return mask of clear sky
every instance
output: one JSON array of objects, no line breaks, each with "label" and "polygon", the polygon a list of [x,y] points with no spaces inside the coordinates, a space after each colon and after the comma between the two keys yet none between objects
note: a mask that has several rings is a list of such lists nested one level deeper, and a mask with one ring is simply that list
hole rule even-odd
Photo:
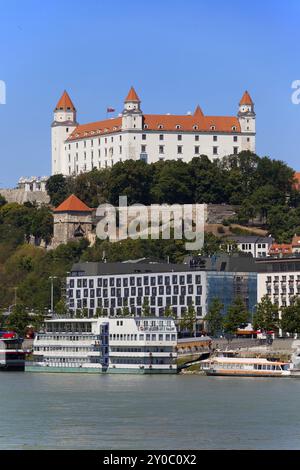
[{"label": "clear sky", "polygon": [[246,2],[239,0],[110,0],[0,0],[0,79],[6,83],[6,105],[0,105],[0,156],[1,162],[0,187],[13,187],[21,175],[50,175],[50,127],[53,109],[64,89],[68,91],[78,111],[78,121],[82,123],[104,119],[107,106],[115,107],[118,113],[122,110],[123,100],[132,84],[142,100],[142,111],[149,113],[184,113],[193,111],[198,102],[207,115],[236,115],[238,103],[246,88],[254,99],[257,116],[257,153],[283,160],[300,171],[299,153],[300,135],[300,105],[291,104],[292,82],[300,78],[300,26],[300,0],[253,0]]}]

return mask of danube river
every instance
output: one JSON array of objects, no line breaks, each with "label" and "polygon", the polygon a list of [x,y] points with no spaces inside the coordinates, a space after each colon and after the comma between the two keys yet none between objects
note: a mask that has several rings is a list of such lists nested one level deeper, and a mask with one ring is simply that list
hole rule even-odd
[{"label": "danube river", "polygon": [[0,373],[0,449],[201,449],[300,449],[300,379],[276,379],[226,378],[195,376],[180,376],[90,375],[15,373]]}]

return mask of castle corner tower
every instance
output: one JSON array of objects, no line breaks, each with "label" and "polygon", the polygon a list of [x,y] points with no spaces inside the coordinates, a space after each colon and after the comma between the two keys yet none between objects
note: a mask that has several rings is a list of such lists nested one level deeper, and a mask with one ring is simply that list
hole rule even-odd
[{"label": "castle corner tower", "polygon": [[57,174],[66,174],[67,163],[66,161],[66,153],[64,147],[64,143],[65,141],[78,125],[76,121],[76,109],[67,92],[64,91],[54,110],[54,119],[51,126],[52,154],[52,175]]},{"label": "castle corner tower", "polygon": [[254,111],[254,103],[248,91],[245,91],[239,103],[239,108],[238,117],[240,124],[242,136],[242,148],[245,150],[249,150],[255,153],[255,146],[256,124],[256,115]]}]

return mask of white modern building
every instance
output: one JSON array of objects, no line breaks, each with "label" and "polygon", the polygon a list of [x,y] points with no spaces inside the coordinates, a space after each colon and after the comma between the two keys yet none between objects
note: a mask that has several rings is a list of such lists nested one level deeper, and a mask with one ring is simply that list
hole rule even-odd
[{"label": "white modern building", "polygon": [[159,114],[144,114],[141,108],[141,101],[132,86],[125,100],[122,112],[116,117],[82,125],[77,124],[76,109],[67,92],[65,91],[54,109],[54,119],[52,125],[52,174],[75,175],[97,168],[111,167],[115,163],[129,159],[142,160],[151,163],[161,160],[174,160],[178,159],[187,162],[193,158],[202,155],[207,155],[211,160],[238,153],[244,150],[255,152],[255,138],[256,134],[254,104],[248,92],[245,92],[239,104],[237,116],[206,116],[198,105],[194,112],[185,115]]},{"label": "white modern building", "polygon": [[198,329],[203,318],[206,314],[209,306],[214,298],[219,298],[224,305],[224,312],[237,296],[242,296],[249,311],[253,308],[257,301],[257,278],[255,261],[252,257],[235,254],[215,256],[210,258],[192,258],[185,263],[179,264],[140,261],[132,262],[102,263],[94,262],[78,263],[73,266],[67,280],[67,302],[69,311],[74,315],[84,310],[88,316],[92,317],[100,313],[108,316],[122,315],[125,309],[133,316],[142,316],[146,307],[150,315],[154,317],[164,317],[166,309],[171,310],[174,318],[180,319],[192,305],[199,320]]},{"label": "white modern building", "polygon": [[102,318],[90,319],[66,318],[58,318],[45,321],[44,331],[37,334],[34,340],[33,351],[34,361],[26,365],[26,371],[37,372],[77,372],[100,373],[140,373],[144,374],[163,373],[177,373],[176,361],[177,355],[177,333],[174,321],[170,318]]},{"label": "white modern building", "polygon": [[281,258],[270,258],[263,260],[257,261],[257,301],[260,302],[263,297],[267,295],[273,304],[277,304],[281,308],[290,305],[293,298],[300,296],[300,258],[294,257],[285,257]]},{"label": "white modern building", "polygon": [[[228,242],[227,249],[230,253],[235,247],[240,251],[245,253],[250,254],[255,258],[263,258],[269,256],[269,252],[271,247],[274,242],[274,240],[271,236],[267,237],[251,236],[231,236]],[[233,243],[229,243],[232,241]]]}]

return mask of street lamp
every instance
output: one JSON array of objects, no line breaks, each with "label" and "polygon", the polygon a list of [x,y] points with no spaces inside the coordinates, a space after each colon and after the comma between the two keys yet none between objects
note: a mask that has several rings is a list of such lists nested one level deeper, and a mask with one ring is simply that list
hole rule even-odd
[{"label": "street lamp", "polygon": [[49,278],[51,281],[51,313],[53,314],[54,307],[53,302],[54,304],[54,293],[53,284],[53,280],[57,278],[56,276],[50,276]]}]

